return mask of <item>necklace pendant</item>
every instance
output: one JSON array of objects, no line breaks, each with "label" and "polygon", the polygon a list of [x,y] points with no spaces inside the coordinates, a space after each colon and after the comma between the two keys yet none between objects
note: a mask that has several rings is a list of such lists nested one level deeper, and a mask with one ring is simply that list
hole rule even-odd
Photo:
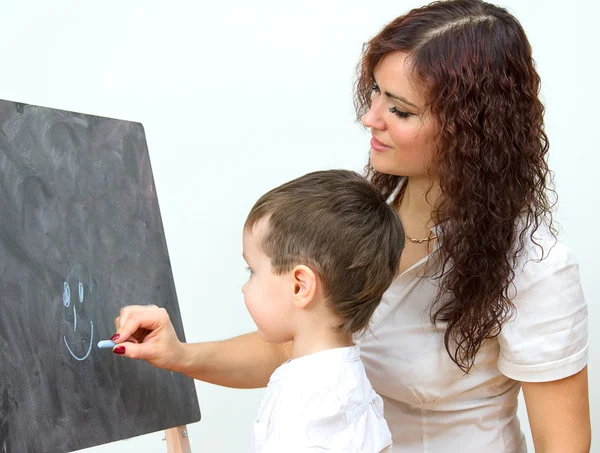
[{"label": "necklace pendant", "polygon": [[410,241],[415,244],[421,244],[425,242],[429,242],[435,239],[437,239],[437,235],[430,235],[429,237],[425,238],[413,238],[405,234],[405,237]]}]

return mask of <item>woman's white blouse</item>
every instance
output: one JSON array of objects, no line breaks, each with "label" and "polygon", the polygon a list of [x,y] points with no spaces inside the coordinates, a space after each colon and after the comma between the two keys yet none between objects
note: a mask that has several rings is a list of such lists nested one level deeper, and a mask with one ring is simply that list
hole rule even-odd
[{"label": "woman's white blouse", "polygon": [[586,367],[588,346],[587,308],[580,282],[578,266],[570,250],[553,239],[547,232],[536,233],[535,240],[543,246],[545,257],[541,262],[541,249],[529,241],[515,271],[513,304],[515,309],[511,320],[505,324],[499,336],[484,344],[470,373],[466,376],[450,358],[444,346],[445,324],[433,325],[430,319],[430,309],[438,290],[436,279],[422,277],[428,257],[397,277],[385,294],[372,319],[370,332],[361,339],[357,339],[367,374],[374,388],[383,397],[385,416],[393,436],[394,452],[411,453],[483,452],[490,453],[524,453],[526,445],[516,414],[520,381],[537,382],[557,380],[574,374]]}]

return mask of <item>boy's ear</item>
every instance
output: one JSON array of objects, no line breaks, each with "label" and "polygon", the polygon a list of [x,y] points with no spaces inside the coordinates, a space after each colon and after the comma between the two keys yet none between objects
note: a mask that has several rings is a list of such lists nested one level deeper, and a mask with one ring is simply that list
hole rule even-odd
[{"label": "boy's ear", "polygon": [[292,271],[292,299],[296,308],[306,308],[314,298],[317,290],[317,281],[318,277],[314,271],[309,267],[305,265],[297,265]]}]

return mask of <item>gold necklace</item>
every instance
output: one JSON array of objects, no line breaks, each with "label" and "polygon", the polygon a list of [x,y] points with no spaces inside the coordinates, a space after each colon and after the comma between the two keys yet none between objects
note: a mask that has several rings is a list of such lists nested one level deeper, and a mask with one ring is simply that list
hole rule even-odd
[{"label": "gold necklace", "polygon": [[437,235],[436,235],[432,233],[428,237],[424,238],[413,238],[409,236],[409,235],[405,233],[405,237],[411,242],[416,244],[420,244],[424,242],[429,242],[435,239],[437,239]]},{"label": "gold necklace", "polygon": [[[410,241],[415,244],[421,244],[425,242],[429,243],[433,240],[437,239],[437,235],[430,233],[429,237],[423,238],[411,238],[405,231],[405,237]],[[399,208],[400,203],[404,195],[406,187],[406,181],[401,188],[396,196],[396,206]]]}]

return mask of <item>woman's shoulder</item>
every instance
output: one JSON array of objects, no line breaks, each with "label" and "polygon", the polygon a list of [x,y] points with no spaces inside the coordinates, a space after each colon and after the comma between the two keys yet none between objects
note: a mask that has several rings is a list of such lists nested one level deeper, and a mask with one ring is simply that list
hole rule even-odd
[{"label": "woman's shoulder", "polygon": [[534,231],[530,228],[523,233],[523,242],[522,249],[518,254],[514,270],[515,274],[514,282],[518,289],[522,289],[541,280],[566,277],[572,278],[572,273],[562,272],[572,268],[578,268],[577,260],[572,250],[566,245],[545,225],[541,225]]},{"label": "woman's shoulder", "polygon": [[572,251],[558,240],[549,230],[540,228],[533,235],[529,234],[524,241],[524,246],[516,267],[513,288],[515,292],[510,294],[514,309],[510,317],[503,326],[499,335],[500,352],[498,367],[503,374],[515,380],[534,382],[557,380],[571,375],[582,369],[587,362],[588,335],[587,322],[587,306],[581,284],[578,264]]}]

